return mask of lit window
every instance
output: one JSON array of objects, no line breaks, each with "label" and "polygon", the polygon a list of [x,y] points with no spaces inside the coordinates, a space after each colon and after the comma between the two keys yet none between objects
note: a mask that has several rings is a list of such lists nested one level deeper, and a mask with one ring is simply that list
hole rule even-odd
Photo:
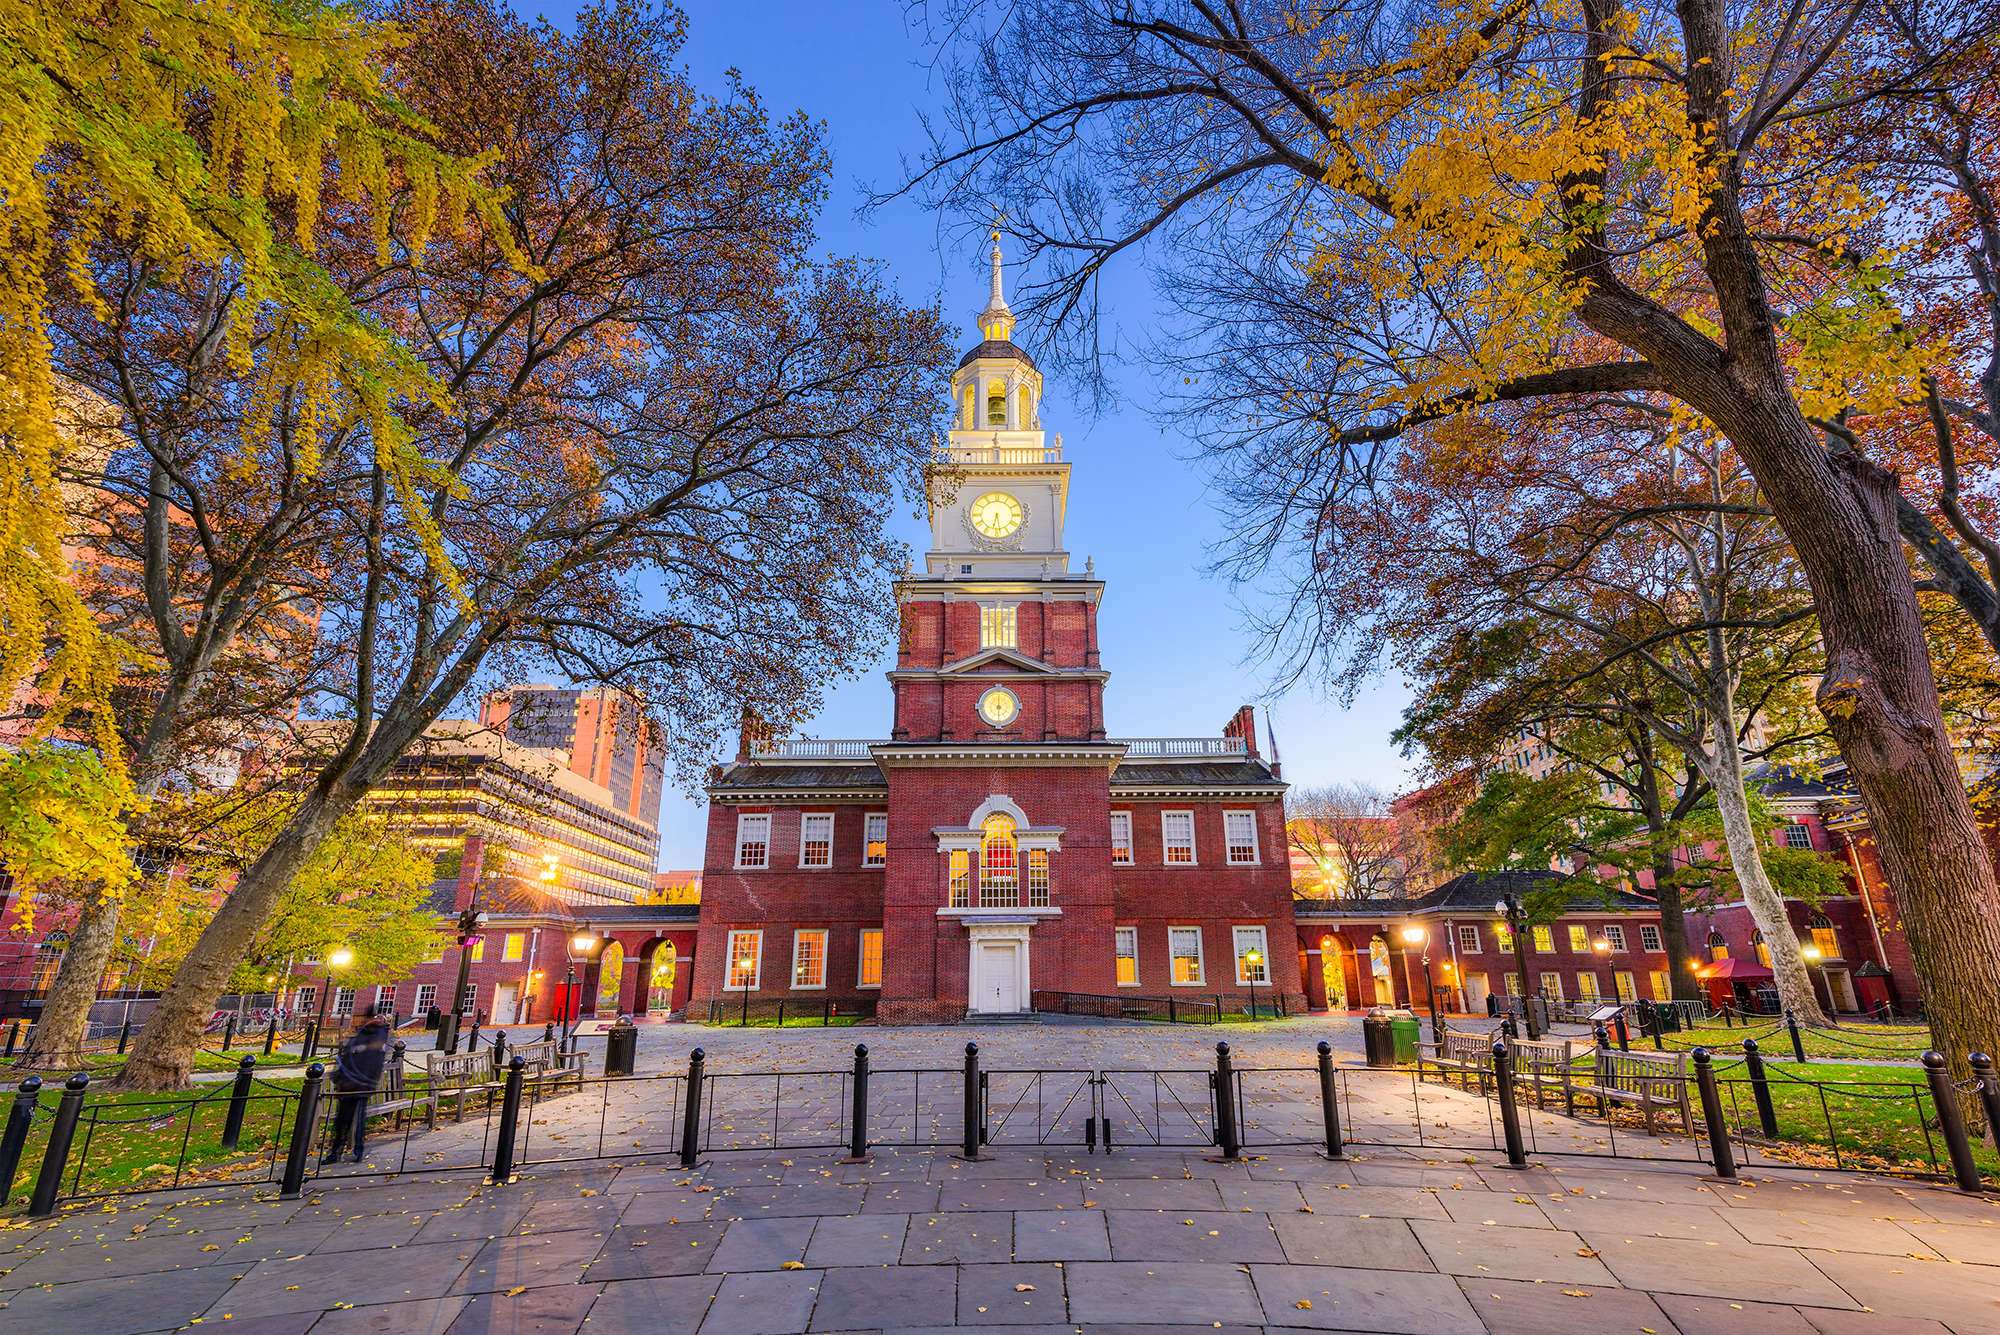
[{"label": "lit window", "polygon": [[1754,929],[1751,938],[1757,961],[1766,967],[1770,967],[1771,961],[1771,954],[1763,932],[1759,929]]},{"label": "lit window", "polygon": [[1552,972],[1548,972],[1540,974],[1541,991],[1543,996],[1549,1000],[1561,1000],[1564,996],[1560,974]]},{"label": "lit window", "polygon": [[827,935],[825,930],[803,930],[795,932],[793,988],[825,988],[826,947]]},{"label": "lit window", "polygon": [[1507,992],[1510,997],[1518,998],[1522,995],[1521,980],[1519,974],[1514,972],[1504,974]]},{"label": "lit window", "polygon": [[1574,953],[1587,953],[1591,950],[1588,931],[1585,926],[1570,923],[1567,927],[1568,942],[1570,950]]},{"label": "lit window", "polygon": [[1631,1003],[1637,999],[1634,976],[1631,972],[1620,971],[1614,973],[1614,984],[1618,1001],[1624,1003]]},{"label": "lit window", "polygon": [[989,383],[987,395],[987,425],[1005,427],[1007,423],[1007,412],[1006,391],[1004,381],[994,380]]},{"label": "lit window", "polygon": [[1110,836],[1111,860],[1114,865],[1129,865],[1133,862],[1132,839],[1132,818],[1130,812],[1113,812],[1110,816]]},{"label": "lit window", "polygon": [[801,817],[800,867],[830,867],[834,818],[831,813],[807,813]]},{"label": "lit window", "polygon": [[985,606],[981,608],[981,647],[1017,647],[1017,611],[1014,606],[1002,607]]},{"label": "lit window", "polygon": [[768,847],[770,818],[768,814],[738,816],[736,867],[741,868],[765,868],[768,864]]},{"label": "lit window", "polygon": [[476,938],[471,943],[471,959],[475,962],[483,962],[483,950],[484,942],[483,938]]},{"label": "lit window", "polygon": [[1795,822],[1787,826],[1785,830],[1786,847],[1796,849],[1812,849],[1810,828],[1802,823]]},{"label": "lit window", "polygon": [[887,813],[870,813],[866,816],[865,831],[865,866],[886,866],[887,836]]},{"label": "lit window", "polygon": [[761,930],[738,930],[729,933],[729,952],[725,990],[755,991],[758,987],[761,961]]},{"label": "lit window", "polygon": [[1270,978],[1265,929],[1260,926],[1251,927],[1237,926],[1233,931],[1235,948],[1237,979],[1238,984],[1267,984]]},{"label": "lit window", "polygon": [[1817,914],[1809,921],[1814,944],[1820,951],[1824,959],[1843,959],[1835,930],[1830,919],[1825,914]]},{"label": "lit window", "polygon": [[69,933],[59,930],[51,932],[39,943],[29,983],[30,990],[44,992],[51,988],[70,938]]},{"label": "lit window", "polygon": [[1648,952],[1660,952],[1663,948],[1660,930],[1658,926],[1648,923],[1641,923],[1640,928],[1641,948]]},{"label": "lit window", "polygon": [[969,908],[970,872],[970,858],[967,850],[959,849],[951,852],[949,856],[949,906],[955,908]]},{"label": "lit window", "polygon": [[1227,861],[1232,864],[1254,864],[1259,862],[1254,813],[1246,811],[1231,811],[1224,814]]},{"label": "lit window", "polygon": [[1470,953],[1479,953],[1482,949],[1478,930],[1476,926],[1468,925],[1462,925],[1457,928],[1458,948],[1463,951]]},{"label": "lit window", "polygon": [[1048,851],[1038,849],[1028,852],[1029,907],[1048,907],[1050,902],[1050,868]]},{"label": "lit window", "polygon": [[1553,953],[1554,949],[1552,929],[1550,925],[1542,924],[1532,926],[1532,938],[1535,951],[1542,953]]},{"label": "lit window", "polygon": [[983,907],[1018,907],[1018,874],[1015,824],[1012,818],[1002,813],[993,813],[983,823],[979,883],[979,905]]},{"label": "lit window", "polygon": [[521,960],[524,956],[525,934],[519,933],[510,933],[505,936],[503,948],[503,961],[511,962]]},{"label": "lit window", "polygon": [[1711,952],[1712,960],[1719,961],[1729,958],[1729,950],[1725,939],[1719,931],[1711,930],[1707,939],[1707,945]]},{"label": "lit window", "polygon": [[1115,929],[1114,936],[1116,960],[1116,983],[1120,986],[1137,986],[1138,980],[1136,937],[1137,927],[1121,927]]},{"label": "lit window", "polygon": [[1194,864],[1196,860],[1194,838],[1193,813],[1184,811],[1174,812],[1162,812],[1162,825],[1164,860],[1167,864]]},{"label": "lit window", "polygon": [[858,985],[862,987],[880,987],[882,983],[883,933],[881,929],[864,929],[860,931]]},{"label": "lit window", "polygon": [[1170,931],[1170,945],[1172,957],[1172,980],[1175,985],[1200,985],[1203,981],[1201,930],[1195,927],[1172,927]]},{"label": "lit window", "polygon": [[1650,976],[1655,1001],[1667,1001],[1672,999],[1672,991],[1670,974],[1665,971],[1653,971]]},{"label": "lit window", "polygon": [[1623,926],[1619,925],[1606,925],[1603,929],[1603,935],[1613,952],[1625,952],[1626,946]]},{"label": "lit window", "polygon": [[1578,972],[1577,981],[1579,992],[1579,1000],[1587,1002],[1595,1002],[1599,997],[1597,975],[1593,972]]}]

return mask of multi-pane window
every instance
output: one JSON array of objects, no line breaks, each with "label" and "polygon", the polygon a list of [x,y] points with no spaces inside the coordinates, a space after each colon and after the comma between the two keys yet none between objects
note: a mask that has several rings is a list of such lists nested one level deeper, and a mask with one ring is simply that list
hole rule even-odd
[{"label": "multi-pane window", "polygon": [[1171,927],[1169,931],[1172,962],[1172,982],[1177,985],[1200,985],[1204,980],[1201,941],[1201,930],[1197,927]]},{"label": "multi-pane window", "polygon": [[729,935],[729,949],[725,990],[756,990],[758,986],[761,961],[761,930],[732,930]]},{"label": "multi-pane window", "polygon": [[1626,943],[1623,926],[1614,924],[1603,927],[1603,935],[1613,952],[1623,952],[1626,948]]},{"label": "multi-pane window", "polygon": [[795,931],[793,988],[824,988],[825,982],[827,931],[819,929]]},{"label": "multi-pane window", "polygon": [[1570,950],[1575,953],[1586,953],[1591,949],[1587,927],[1576,924],[1567,924],[1567,930],[1568,942]]},{"label": "multi-pane window", "polygon": [[981,647],[1017,647],[1017,609],[1011,606],[1003,607],[986,606],[981,608]]},{"label": "multi-pane window", "polygon": [[351,1016],[354,1008],[356,989],[349,987],[341,987],[336,989],[333,999],[333,1014],[337,1016]]},{"label": "multi-pane window", "polygon": [[765,868],[768,864],[770,818],[769,814],[745,815],[738,816],[736,867],[741,868]]},{"label": "multi-pane window", "polygon": [[949,853],[949,906],[955,908],[965,908],[970,906],[970,855],[967,849],[955,849]]},{"label": "multi-pane window", "polygon": [[318,988],[313,986],[306,986],[298,989],[295,995],[294,1004],[295,1012],[301,1014],[311,1014],[315,1009],[318,997]]},{"label": "multi-pane window", "polygon": [[1133,861],[1132,838],[1132,818],[1130,812],[1113,812],[1110,816],[1110,843],[1112,864],[1129,866]]},{"label": "multi-pane window", "polygon": [[1196,862],[1194,835],[1193,813],[1188,811],[1170,811],[1162,813],[1162,825],[1164,860],[1166,864],[1192,864]]},{"label": "multi-pane window", "polygon": [[1114,942],[1116,962],[1116,983],[1120,986],[1136,986],[1138,982],[1136,927],[1121,927],[1114,930]]},{"label": "multi-pane window", "polygon": [[1463,951],[1474,953],[1479,953],[1481,949],[1479,933],[1476,926],[1468,925],[1461,925],[1457,928],[1458,942],[1458,948]]},{"label": "multi-pane window", "polygon": [[1642,949],[1649,952],[1660,952],[1663,948],[1660,930],[1657,925],[1643,922],[1640,926],[1640,936]]},{"label": "multi-pane window", "polygon": [[1820,950],[1823,959],[1839,959],[1843,958],[1836,933],[1830,918],[1823,914],[1816,914],[1809,922],[1814,945]]},{"label": "multi-pane window", "polygon": [[1224,813],[1225,839],[1229,864],[1254,864],[1259,861],[1254,812],[1244,811],[1230,811]]},{"label": "multi-pane window", "polygon": [[1047,850],[1035,849],[1028,853],[1028,886],[1030,907],[1050,907],[1050,860]]},{"label": "multi-pane window", "polygon": [[1504,975],[1507,993],[1510,997],[1519,998],[1522,994],[1521,979],[1519,974],[1515,972],[1510,972]]},{"label": "multi-pane window", "polygon": [[1672,1000],[1672,990],[1670,974],[1666,971],[1653,971],[1650,976],[1653,993],[1655,1000],[1663,1001]]},{"label": "multi-pane window", "polygon": [[886,866],[888,817],[886,813],[868,813],[865,819],[865,834],[864,864],[870,866]]},{"label": "multi-pane window", "polygon": [[1532,926],[1532,936],[1534,950],[1539,953],[1553,953],[1554,949],[1552,927],[1546,924]]},{"label": "multi-pane window", "polygon": [[413,1014],[420,1015],[425,1015],[435,1003],[437,988],[435,984],[424,984],[418,986]]},{"label": "multi-pane window", "polygon": [[831,867],[831,854],[834,818],[832,813],[805,813],[801,818],[800,867]]},{"label": "multi-pane window", "polygon": [[1579,999],[1586,1002],[1593,1002],[1599,999],[1598,984],[1598,976],[1593,972],[1579,972],[1577,976]]},{"label": "multi-pane window", "polygon": [[524,958],[525,933],[510,933],[505,936],[503,948],[503,961],[507,962],[518,961]]},{"label": "multi-pane window", "polygon": [[883,934],[882,929],[864,929],[860,932],[859,950],[858,985],[862,987],[878,987],[882,986]]},{"label": "multi-pane window", "polygon": [[1719,931],[1711,930],[1707,939],[1707,944],[1713,960],[1718,961],[1729,958],[1729,951],[1726,940]]},{"label": "multi-pane window", "polygon": [[1017,907],[1019,889],[1015,825],[1012,818],[1001,812],[986,817],[982,829],[979,901],[981,907]]},{"label": "multi-pane window", "polygon": [[397,987],[393,985],[380,985],[377,989],[375,1004],[384,1013],[393,1014],[397,992]]},{"label": "multi-pane window", "polygon": [[1233,929],[1238,984],[1267,984],[1270,980],[1265,928],[1259,926],[1238,926]]},{"label": "multi-pane window", "polygon": [[1543,996],[1549,1000],[1561,1000],[1564,995],[1560,974],[1553,972],[1545,972],[1540,975],[1541,991]]},{"label": "multi-pane window", "polygon": [[1624,971],[1614,972],[1614,984],[1618,1001],[1624,1003],[1631,1003],[1637,999],[1634,974]]},{"label": "multi-pane window", "polygon": [[475,1014],[478,1008],[478,1000],[479,984],[475,982],[468,982],[464,987],[460,996],[459,1013],[464,1014]]},{"label": "multi-pane window", "polygon": [[471,957],[474,962],[483,962],[483,954],[484,942],[483,938],[476,938],[470,943]]},{"label": "multi-pane window", "polygon": [[1805,824],[1795,822],[1788,825],[1785,830],[1786,847],[1796,849],[1812,849],[1810,829]]},{"label": "multi-pane window", "polygon": [[1768,968],[1771,964],[1771,952],[1761,929],[1753,929],[1751,940],[1756,957],[1758,962]]}]

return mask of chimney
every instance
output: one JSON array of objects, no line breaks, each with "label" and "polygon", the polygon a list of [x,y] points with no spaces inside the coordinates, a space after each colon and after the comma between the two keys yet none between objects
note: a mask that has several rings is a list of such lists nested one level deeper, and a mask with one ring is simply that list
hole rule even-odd
[{"label": "chimney", "polygon": [[742,712],[739,739],[738,763],[748,763],[752,758],[752,743],[770,741],[773,730],[752,710],[745,708]]},{"label": "chimney", "polygon": [[1223,737],[1240,737],[1245,739],[1248,755],[1253,758],[1259,756],[1253,707],[1247,704],[1240,707],[1223,730]]}]

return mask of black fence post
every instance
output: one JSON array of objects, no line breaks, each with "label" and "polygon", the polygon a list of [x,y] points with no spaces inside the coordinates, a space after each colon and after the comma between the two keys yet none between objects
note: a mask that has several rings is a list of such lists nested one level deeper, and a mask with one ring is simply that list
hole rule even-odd
[{"label": "black fence post", "polygon": [[131,1029],[131,1024],[129,1016],[122,1021],[117,1048],[118,1055],[125,1055],[128,1046]]},{"label": "black fence post", "polygon": [[1169,1018],[1170,1024],[1177,1023],[1176,999],[1170,995],[1168,999],[1169,1011]]},{"label": "black fence post", "polygon": [[496,1185],[506,1184],[513,1180],[515,1168],[515,1154],[524,1081],[525,1058],[515,1055],[508,1065],[494,1158],[489,1182]]},{"label": "black fence post", "polygon": [[1755,1039],[1745,1039],[1742,1043],[1757,1105],[1762,1134],[1769,1139],[1775,1139],[1778,1133],[1776,1115],[1761,1055]]},{"label": "black fence post", "polygon": [[302,1046],[301,1061],[308,1064],[312,1063],[316,1054],[318,1039],[318,1024],[316,1020],[307,1019]]},{"label": "black fence post", "polygon": [[841,1162],[853,1164],[869,1162],[871,1157],[867,1151],[867,1099],[869,1075],[869,1063],[868,1050],[865,1044],[856,1044],[852,1079],[853,1085],[850,1119],[849,1156]]},{"label": "black fence post", "polygon": [[1996,1073],[1993,1061],[1986,1053],[1969,1053],[1968,1061],[1973,1070],[1986,1120],[1988,1137],[2000,1142],[2000,1073]]},{"label": "black fence post", "polygon": [[701,1048],[692,1050],[687,1078],[682,1140],[680,1150],[680,1166],[684,1169],[691,1169],[697,1166],[700,1125],[700,1106],[702,1097],[705,1054]]},{"label": "black fence post", "polygon": [[963,1127],[961,1157],[967,1160],[978,1160],[984,1157],[981,1152],[981,1134],[983,1127],[978,1048],[976,1043],[968,1042],[965,1046],[964,1073]]},{"label": "black fence post", "polygon": [[1956,1092],[1947,1069],[1947,1059],[1939,1052],[1927,1050],[1921,1056],[1935,1109],[1947,1147],[1957,1187],[1963,1192],[1976,1194],[1982,1191],[1981,1177],[1973,1155]]},{"label": "black fence post", "polygon": [[1711,1149],[1711,1154],[1716,1177],[1732,1181],[1738,1177],[1710,1052],[1704,1047],[1696,1047],[1690,1055],[1695,1068],[1698,1091]]},{"label": "black fence post", "polygon": [[545,1042],[553,1042],[555,1039],[555,1022],[551,1020],[545,1023],[545,1030],[542,1041]]},{"label": "black fence post", "polygon": [[1784,1021],[1788,1031],[1796,1062],[1804,1065],[1807,1060],[1803,1045],[1801,1032],[1793,1010],[1787,1009],[1784,1013]]},{"label": "black fence post", "polygon": [[325,1066],[316,1063],[309,1066],[301,1090],[283,1176],[280,1185],[280,1199],[296,1199],[302,1194],[325,1076]]},{"label": "black fence post", "polygon": [[278,1033],[278,1015],[273,1014],[268,1024],[263,1052],[266,1057],[273,1055]]},{"label": "black fence post", "polygon": [[11,1059],[15,1053],[22,1027],[22,1022],[17,1019],[12,1025],[9,1031],[5,1046],[4,1053],[0,1053],[4,1058]]},{"label": "black fence post", "polygon": [[226,1018],[224,1038],[220,1050],[226,1052],[231,1050],[235,1034],[237,1017],[233,1014]]},{"label": "black fence post", "polygon": [[1240,1138],[1236,1122],[1235,1077],[1229,1045],[1225,1042],[1217,1042],[1216,1049],[1215,1093],[1216,1097],[1216,1136],[1222,1160],[1233,1161],[1240,1159]]},{"label": "black fence post", "polygon": [[40,1077],[31,1075],[21,1083],[10,1111],[4,1134],[0,1136],[0,1208],[11,1201],[11,1192],[30,1131],[43,1082]]},{"label": "black fence post", "polygon": [[1330,1045],[1322,1040],[1317,1046],[1317,1062],[1326,1141],[1325,1157],[1334,1160],[1346,1160],[1339,1116],[1337,1087]]},{"label": "black fence post", "polygon": [[90,1079],[88,1073],[78,1072],[67,1079],[51,1129],[28,1211],[29,1217],[40,1218],[54,1213],[86,1090]]},{"label": "black fence post", "polygon": [[247,1054],[241,1058],[235,1078],[220,1145],[223,1150],[235,1150],[239,1142],[256,1063],[255,1055]]},{"label": "black fence post", "polygon": [[1514,1085],[1512,1049],[1507,1043],[1495,1043],[1492,1049],[1505,1145],[1509,1168],[1525,1168],[1527,1163]]}]

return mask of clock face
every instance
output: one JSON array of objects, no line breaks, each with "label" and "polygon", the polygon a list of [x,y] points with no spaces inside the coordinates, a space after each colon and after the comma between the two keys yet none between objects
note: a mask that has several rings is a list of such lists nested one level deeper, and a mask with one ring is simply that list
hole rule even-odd
[{"label": "clock face", "polygon": [[979,710],[983,718],[995,727],[1002,727],[1015,716],[1018,706],[1013,696],[1005,690],[996,688],[988,692],[980,701]]},{"label": "clock face", "polygon": [[1021,527],[1023,516],[1022,505],[1014,497],[1002,492],[993,492],[982,496],[972,504],[970,515],[973,528],[982,536],[991,539],[1003,538],[1012,534]]}]

